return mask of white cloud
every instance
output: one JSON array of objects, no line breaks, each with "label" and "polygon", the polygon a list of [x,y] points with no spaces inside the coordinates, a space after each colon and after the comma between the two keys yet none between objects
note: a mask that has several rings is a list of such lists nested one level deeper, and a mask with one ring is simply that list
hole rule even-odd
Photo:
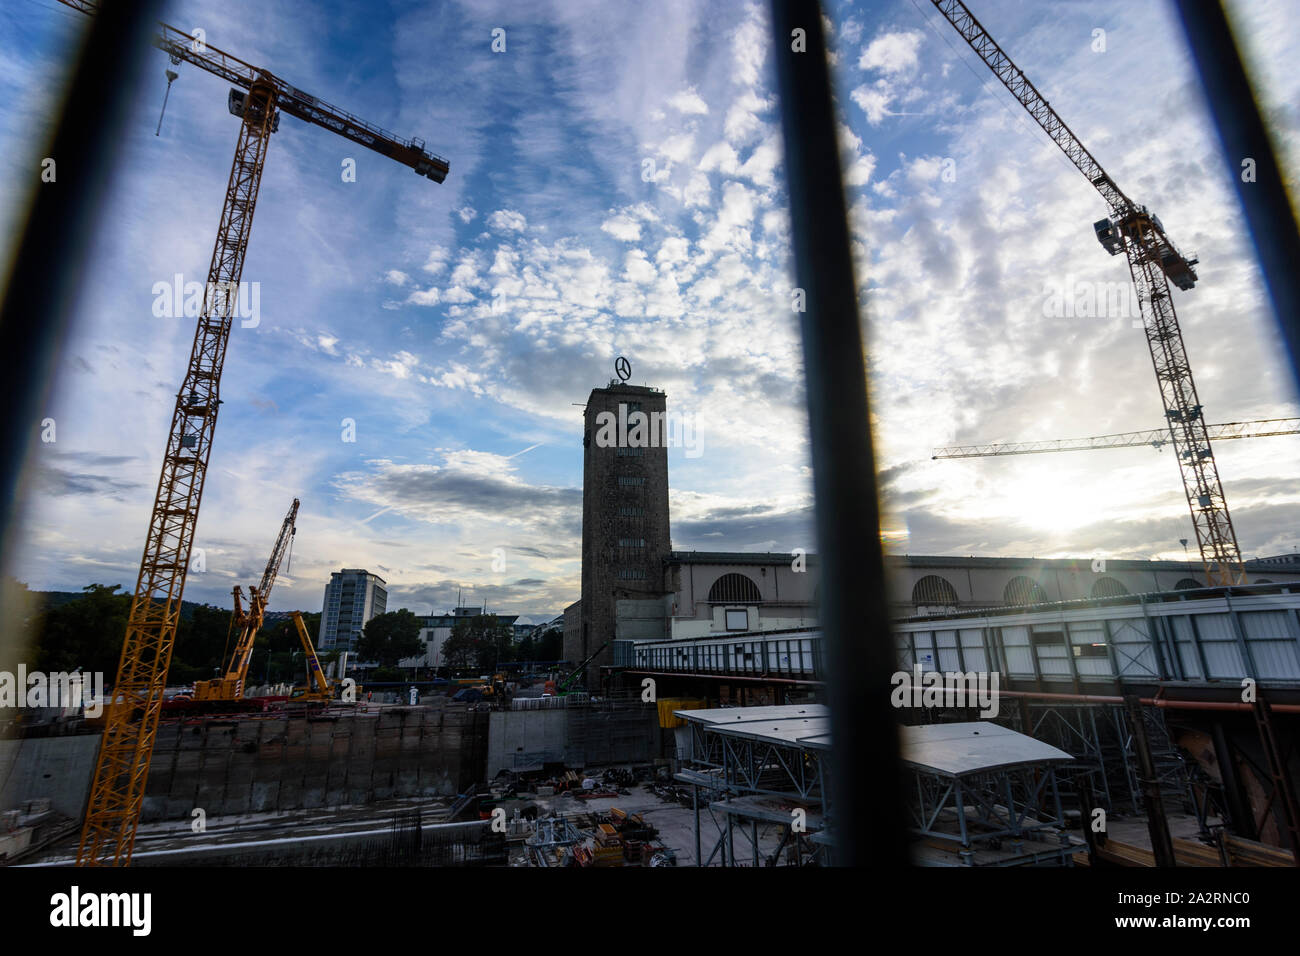
[{"label": "white cloud", "polygon": [[431,287],[425,290],[417,290],[412,292],[405,301],[409,304],[424,306],[433,306],[438,304],[441,300],[440,290],[436,287]]},{"label": "white cloud", "polygon": [[432,274],[437,274],[445,269],[449,256],[449,252],[445,247],[439,246],[435,246],[431,250],[423,267],[423,270]]},{"label": "white cloud", "polygon": [[456,211],[460,219],[467,224],[475,219],[478,215],[477,210],[472,207],[467,205]]},{"label": "white cloud", "polygon": [[653,281],[656,277],[655,269],[648,261],[643,250],[635,249],[627,252],[625,256],[625,266],[624,273],[628,281],[638,284],[645,284]]},{"label": "white cloud", "polygon": [[857,66],[863,70],[876,70],[888,74],[897,74],[914,68],[918,62],[918,51],[922,38],[922,34],[914,30],[882,34],[876,37],[862,53]]},{"label": "white cloud", "polygon": [[719,171],[727,175],[734,175],[740,166],[736,150],[728,142],[718,142],[709,148],[700,159],[698,169],[703,172]]},{"label": "white cloud", "polygon": [[850,97],[866,114],[868,122],[872,125],[878,125],[885,116],[892,115],[889,109],[890,94],[881,88],[874,88],[863,85],[856,88],[851,92]]},{"label": "white cloud", "polygon": [[694,135],[688,132],[684,132],[670,136],[661,142],[657,149],[657,153],[663,156],[673,163],[683,163],[689,160],[694,148]]},{"label": "white cloud", "polygon": [[641,237],[641,223],[622,212],[602,222],[601,226],[602,230],[623,241],[639,241]]},{"label": "white cloud", "polygon": [[696,173],[691,178],[682,195],[682,201],[685,208],[706,207],[711,204],[711,188],[708,176],[702,173]]},{"label": "white cloud", "polygon": [[495,230],[523,232],[526,227],[527,222],[525,217],[519,212],[512,210],[498,210],[490,215],[487,220],[488,225]]},{"label": "white cloud", "polygon": [[409,275],[399,270],[394,269],[386,271],[384,279],[388,283],[400,287],[406,285],[409,280]]},{"label": "white cloud", "polygon": [[670,105],[683,114],[694,115],[704,115],[709,112],[708,105],[693,87],[691,87],[678,93],[668,101]]}]

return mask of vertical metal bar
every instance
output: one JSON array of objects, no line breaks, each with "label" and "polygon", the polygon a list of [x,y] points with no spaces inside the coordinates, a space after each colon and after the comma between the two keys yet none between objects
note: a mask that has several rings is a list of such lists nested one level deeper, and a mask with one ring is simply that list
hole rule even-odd
[{"label": "vertical metal bar", "polygon": [[834,863],[888,867],[906,863],[895,716],[886,691],[894,668],[874,457],[872,446],[860,311],[850,247],[838,143],[820,4],[811,0],[772,0],[773,41],[783,126],[796,274],[806,308],[800,315],[822,581],[822,621],[828,656],[828,687],[833,745],[832,804],[836,807]]},{"label": "vertical metal bar", "polygon": [[695,859],[697,867],[702,867],[704,862],[701,856],[702,851],[701,844],[701,834],[700,829],[701,825],[699,799],[699,788],[698,784],[692,784],[692,797],[695,825]]},{"label": "vertical metal bar", "polygon": [[1128,695],[1125,699],[1140,775],[1140,783],[1155,863],[1159,867],[1175,867],[1176,863],[1166,817],[1146,731],[1140,698],[1135,695]]},{"label": "vertical metal bar", "polygon": [[1235,639],[1242,658],[1242,665],[1246,672],[1246,676],[1258,681],[1261,677],[1256,666],[1251,648],[1238,614],[1232,603],[1230,594],[1225,591],[1224,596],[1229,612],[1229,616]]},{"label": "vertical metal bar", "polygon": [[1224,729],[1222,718],[1216,715],[1211,719],[1211,734],[1228,812],[1230,816],[1229,829],[1234,834],[1250,840],[1258,839],[1253,816],[1238,773],[1234,753]]},{"label": "vertical metal bar", "polygon": [[[1107,812],[1114,812],[1114,800],[1109,783],[1102,751],[1100,734],[1096,722],[1096,708],[1087,705],[1086,712],[1091,732],[1091,744],[1095,753],[1107,804]],[[1088,787],[1090,796],[1093,793],[1090,781]]]},{"label": "vertical metal bar", "polygon": [[122,130],[140,74],[150,61],[149,27],[162,4],[156,0],[134,3],[106,3],[85,23],[89,30],[77,48],[63,54],[73,61],[62,109],[50,141],[30,140],[30,201],[10,261],[5,264],[0,321],[0,407],[0,503],[0,557],[8,564],[17,545],[24,497],[20,483],[27,454],[36,443],[43,408],[51,393],[59,346],[66,335],[99,220],[100,207],[111,184],[122,152]]},{"label": "vertical metal bar", "polygon": [[[1176,4],[1219,136],[1224,160],[1242,206],[1282,335],[1288,347],[1293,374],[1300,385],[1300,278],[1294,266],[1300,261],[1300,233],[1275,154],[1233,38],[1231,29],[1220,3],[1209,0],[1176,0]],[[1253,176],[1248,180],[1245,167],[1248,160],[1253,164]]]},{"label": "vertical metal bar", "polygon": [[1068,622],[1062,617],[1062,628],[1067,661],[1070,671],[1072,685],[1076,694],[1082,692],[1077,662],[1074,652],[1073,641]]},{"label": "vertical metal bar", "polygon": [[1113,683],[1118,694],[1120,683],[1120,668],[1115,646],[1114,634],[1111,628],[1111,621],[1107,618],[1103,618],[1103,631],[1105,638],[1108,658],[1112,671]]},{"label": "vertical metal bar", "polygon": [[[1196,625],[1196,614],[1187,614],[1187,627],[1192,631],[1192,648],[1196,650],[1196,658],[1201,664],[1201,680],[1210,680],[1210,670],[1209,659],[1205,657],[1205,648],[1201,644],[1201,630]],[[1169,620],[1170,628],[1174,626],[1173,618]],[[1174,636],[1177,637],[1177,631]]]}]

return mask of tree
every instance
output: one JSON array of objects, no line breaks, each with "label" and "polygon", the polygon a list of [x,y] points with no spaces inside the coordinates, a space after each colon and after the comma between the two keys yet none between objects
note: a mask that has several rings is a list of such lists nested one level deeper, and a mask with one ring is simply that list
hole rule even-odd
[{"label": "tree", "polygon": [[178,625],[168,679],[169,683],[180,684],[213,678],[226,664],[225,656],[231,652],[227,642],[233,643],[235,635],[231,633],[231,610],[205,604],[192,607],[189,614],[182,614]]},{"label": "tree", "polygon": [[418,618],[406,608],[378,615],[366,623],[356,647],[358,656],[363,660],[376,661],[385,667],[395,667],[400,660],[422,654],[425,649],[419,637],[421,629]]},{"label": "tree", "polygon": [[83,588],[83,595],[67,603],[45,608],[34,620],[34,637],[33,658],[38,669],[47,672],[70,672],[80,668],[84,671],[104,673],[106,682],[111,682],[115,677],[123,643],[131,599],[131,594],[117,593],[122,585],[91,584]]},{"label": "tree", "polygon": [[532,660],[539,661],[557,661],[563,658],[563,625],[556,625],[534,635],[534,655]]},{"label": "tree", "polygon": [[495,669],[503,654],[511,649],[513,636],[511,626],[494,615],[478,615],[458,619],[443,647],[443,656],[447,666],[456,669],[471,668],[481,671]]}]

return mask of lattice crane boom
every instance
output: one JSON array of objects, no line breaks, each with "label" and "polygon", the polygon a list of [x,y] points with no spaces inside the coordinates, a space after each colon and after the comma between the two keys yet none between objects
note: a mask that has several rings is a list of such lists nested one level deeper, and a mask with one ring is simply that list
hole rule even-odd
[{"label": "lattice crane boom", "polygon": [[250,587],[248,611],[243,610],[240,586],[233,588],[233,626],[238,629],[238,636],[222,677],[213,680],[195,682],[195,700],[238,700],[244,696],[245,682],[256,637],[264,622],[265,610],[281,564],[290,547],[296,528],[295,524],[300,502],[295,498],[282,524],[259,585]]},{"label": "lattice crane boom", "polygon": [[[932,459],[954,459],[1034,454],[1131,447],[1146,445],[1159,449],[1171,443],[1169,428],[1154,429],[1072,439],[1020,442],[991,442],[936,448]],[[1214,424],[1206,426],[1208,435],[1215,441],[1300,434],[1300,418]]]},{"label": "lattice crane boom", "polygon": [[[176,397],[171,426],[111,701],[107,708],[104,736],[93,779],[77,857],[78,865],[127,864],[131,858],[171,657],[220,399],[220,381],[268,145],[282,110],[394,159],[438,183],[447,175],[447,162],[425,151],[420,140],[403,140],[288,85],[272,74],[161,23],[153,42],[176,60],[189,62],[236,85],[227,106],[241,120],[228,185],[209,268],[204,301],[183,383]],[[68,6],[93,15],[98,5],[89,0],[61,0]]]},{"label": "lattice crane boom", "polygon": [[[390,158],[439,183],[444,182],[449,170],[448,160],[426,150],[424,141],[418,138],[405,139],[292,86],[268,71],[252,65],[210,44],[165,23],[159,22],[152,40],[154,45],[169,55],[173,63],[187,62],[227,81],[246,93],[256,84],[263,84],[271,90],[276,110],[330,130],[356,143]],[[60,0],[66,5],[87,13],[94,13],[98,7],[96,0]],[[233,114],[240,115],[243,98],[233,90],[228,104]],[[273,131],[278,131],[278,119],[274,121]]]},{"label": "lattice crane boom", "polygon": [[1196,259],[1183,256],[1168,238],[1158,218],[1126,196],[1042,96],[960,0],[930,0],[1023,107],[1107,201],[1111,216],[1093,224],[1098,239],[1110,255],[1125,253],[1141,309],[1143,325],[1204,568],[1209,584],[1244,583],[1245,572],[1169,287],[1170,280],[1184,291],[1194,287]]}]

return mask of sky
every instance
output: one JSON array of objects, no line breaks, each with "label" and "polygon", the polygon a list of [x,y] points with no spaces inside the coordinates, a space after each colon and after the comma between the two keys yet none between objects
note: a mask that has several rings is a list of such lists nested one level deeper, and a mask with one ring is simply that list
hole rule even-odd
[{"label": "sky", "polygon": [[[293,551],[269,607],[319,610],[330,570],[363,566],[387,580],[390,606],[431,614],[464,602],[543,621],[579,597],[583,402],[628,357],[634,384],[656,385],[696,430],[697,447],[669,449],[672,542],[678,550],[815,551],[809,457],[779,116],[765,5],[740,2],[275,2],[184,0],[169,5],[166,21],[400,136],[420,136],[451,165],[443,185],[286,115],[270,145],[243,279],[257,295],[233,330],[222,383],[222,406],[197,531],[204,569],[189,573],[185,598],[228,606],[230,587],[256,582],[292,498],[302,499]],[[1126,308],[1128,269],[1092,236],[1105,204],[926,0],[828,4],[842,150],[891,552],[917,554],[1182,558],[1191,525],[1172,453],[1143,449],[932,462],[936,445],[1074,437],[1159,427],[1163,413],[1143,335]],[[139,89],[48,410],[57,435],[34,452],[25,541],[15,571],[33,589],[75,590],[91,582],[133,586],[173,404],[193,334],[193,318],[160,314],[158,283],[203,281],[238,130],[221,79],[182,64],[156,137],[167,58],[153,49]],[[972,10],[1131,198],[1152,208],[1181,249],[1200,256],[1198,287],[1174,299],[1208,422],[1300,416],[1248,236],[1172,9],[1164,3],[970,1]],[[0,254],[8,254],[84,17],[50,0],[14,0],[0,22]],[[1300,440],[1284,437],[1216,443],[1221,475],[1243,554],[1286,553],[1300,547]],[[1250,0],[1229,7],[1294,187],[1300,152],[1300,34],[1284,0]],[[1122,308],[1063,309],[1087,291]]]}]

